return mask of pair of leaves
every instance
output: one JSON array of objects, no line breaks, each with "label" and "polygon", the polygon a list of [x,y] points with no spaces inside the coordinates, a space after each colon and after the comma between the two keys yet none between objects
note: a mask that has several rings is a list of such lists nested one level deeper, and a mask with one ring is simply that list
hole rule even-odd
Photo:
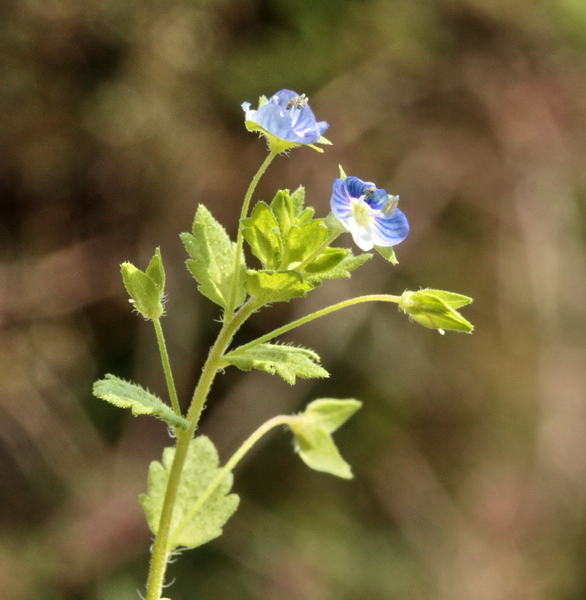
[{"label": "pair of leaves", "polygon": [[349,479],[353,477],[350,467],[346,461],[342,458],[337,447],[334,442],[331,435],[361,407],[362,403],[354,399],[339,400],[329,398],[312,401],[302,414],[296,415],[289,425],[295,437],[295,447],[301,459],[311,468],[315,470],[329,473],[342,478]]},{"label": "pair of leaves", "polygon": [[175,413],[170,406],[165,403],[159,398],[138,385],[123,380],[108,373],[105,378],[94,383],[93,392],[95,396],[122,408],[130,408],[133,415],[148,414],[159,418],[171,425],[185,429],[189,428],[187,420]]},{"label": "pair of leaves", "polygon": [[[192,258],[187,261],[188,269],[199,284],[199,290],[211,300],[224,308],[229,304],[231,295],[234,288],[236,292],[234,307],[240,306],[245,300],[244,282],[245,278],[245,264],[242,256],[235,273],[236,249],[236,244],[231,241],[226,231],[205,206],[201,205],[197,209],[191,233],[182,233],[181,237],[186,249]],[[238,281],[234,282],[236,276]]]},{"label": "pair of leaves", "polygon": [[[230,472],[220,479],[221,472],[217,450],[209,438],[199,435],[190,442],[182,472],[171,523],[168,551],[171,551],[178,547],[195,548],[221,535],[223,526],[236,510],[239,503],[238,495],[229,493],[232,487],[233,477]],[[153,461],[149,467],[148,492],[140,497],[151,531],[156,535],[158,530],[170,473],[175,454],[175,448],[164,448],[162,462]]]},{"label": "pair of leaves", "polygon": [[308,349],[277,344],[261,344],[242,350],[237,349],[225,355],[224,360],[244,371],[248,371],[254,368],[273,374],[278,373],[287,383],[294,385],[296,377],[307,378],[322,378],[329,377],[328,372],[319,365],[319,356],[314,352]]}]

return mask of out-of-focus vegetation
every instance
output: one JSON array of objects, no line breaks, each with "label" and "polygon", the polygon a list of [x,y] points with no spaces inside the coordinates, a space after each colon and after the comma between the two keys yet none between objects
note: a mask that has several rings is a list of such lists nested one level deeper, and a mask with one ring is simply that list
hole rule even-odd
[{"label": "out-of-focus vegetation", "polygon": [[317,350],[332,379],[289,386],[268,374],[227,371],[213,389],[202,427],[226,459],[259,423],[278,412],[296,411],[319,395],[361,398],[365,406],[336,438],[357,476],[351,483],[309,471],[293,454],[287,437],[278,433],[258,446],[236,473],[235,488],[243,503],[218,541],[182,557],[170,570],[172,600],[410,600],[578,600],[586,596],[586,277],[584,228],[586,180],[586,3],[567,0],[362,0],[166,0],[10,0],[0,5],[0,597],[5,600],[125,600],[144,587],[150,536],[136,496],[146,488],[147,465],[169,441],[163,425],[147,418],[136,419],[91,397],[91,382],[109,371],[165,394],[153,330],[130,310],[117,266],[126,259],[144,268],[156,245],[161,247],[168,274],[168,315],[164,321],[180,394],[188,399],[217,326],[217,308],[196,292],[177,233],[189,229],[197,203],[204,202],[232,233],[248,181],[266,154],[263,141],[245,131],[240,104],[285,87],[307,93],[318,118],[331,122],[327,137],[335,144],[322,155],[303,148],[277,159],[256,194],[269,201],[277,188],[306,184],[309,199],[325,217],[337,165],[398,195],[413,230],[396,251],[401,264],[394,269],[379,257],[371,260],[350,280],[329,283],[305,300],[271,308],[254,318],[243,339],[356,293],[397,292],[422,286],[447,289],[476,297],[466,316],[477,325],[474,335],[438,334],[418,326],[387,305],[357,307],[299,329],[287,339]]}]

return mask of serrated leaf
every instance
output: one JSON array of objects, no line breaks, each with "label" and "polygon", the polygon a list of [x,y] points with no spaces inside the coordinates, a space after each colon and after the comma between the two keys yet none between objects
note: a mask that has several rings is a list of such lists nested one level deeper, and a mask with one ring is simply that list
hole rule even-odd
[{"label": "serrated leaf", "polygon": [[[225,308],[229,302],[235,274],[244,284],[245,272],[244,260],[242,259],[236,274],[234,272],[234,265],[236,253],[236,244],[231,241],[225,230],[215,219],[205,206],[200,205],[197,210],[193,225],[193,235],[186,233],[181,234],[181,238],[188,252],[192,258],[187,261],[187,267],[199,284],[199,290],[212,301]],[[239,306],[246,299],[243,285],[238,284],[235,307]]]},{"label": "serrated leaf", "polygon": [[320,247],[327,238],[329,233],[327,228],[323,224],[321,219],[316,219],[302,226],[295,225],[290,228],[288,236],[284,241],[284,246],[282,263],[285,268],[293,268],[310,256]]},{"label": "serrated leaf", "polygon": [[130,408],[133,415],[151,415],[159,418],[172,425],[187,429],[188,425],[187,420],[177,414],[159,398],[138,385],[121,379],[108,373],[104,379],[95,382],[92,393],[97,397],[123,408]]},{"label": "serrated leaf", "polygon": [[243,220],[243,229],[242,234],[249,244],[253,253],[263,264],[267,269],[278,269],[281,256],[281,243],[279,233],[279,226],[269,206],[264,201],[259,201],[255,206],[249,218]]},{"label": "serrated leaf", "polygon": [[377,252],[387,260],[393,264],[393,265],[397,265],[399,261],[397,259],[394,250],[392,246],[387,247],[375,246],[374,247]]},{"label": "serrated leaf", "polygon": [[245,286],[246,291],[252,296],[264,304],[280,301],[287,301],[295,297],[303,297],[313,288],[309,283],[305,282],[300,274],[294,271],[262,271],[248,270]]},{"label": "serrated leaf", "polygon": [[[193,515],[193,509],[197,507],[210,485],[220,474],[218,454],[212,442],[206,436],[199,436],[191,441],[182,472],[170,529],[170,551],[178,547],[195,548],[221,535],[223,526],[236,510],[239,502],[238,494],[228,494],[232,486],[233,476],[229,472]],[[175,448],[166,448],[163,453],[162,462],[154,461],[150,464],[149,472],[148,493],[141,495],[140,499],[152,532],[157,533],[169,476],[175,453]]]},{"label": "serrated leaf", "polygon": [[329,377],[328,372],[319,365],[319,356],[314,352],[304,348],[275,344],[260,344],[251,348],[240,351],[237,349],[225,355],[224,359],[235,366],[243,370],[248,371],[254,368],[265,371],[272,374],[277,373],[288,383],[294,385],[297,376],[303,378],[316,378]]}]

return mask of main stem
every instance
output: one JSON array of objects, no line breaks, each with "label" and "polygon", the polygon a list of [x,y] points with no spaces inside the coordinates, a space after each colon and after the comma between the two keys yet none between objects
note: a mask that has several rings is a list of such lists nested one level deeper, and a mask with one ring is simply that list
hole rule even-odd
[{"label": "main stem", "polygon": [[238,228],[234,269],[234,274],[233,283],[229,300],[225,313],[225,320],[230,321],[234,312],[234,306],[238,287],[243,284],[239,280],[240,264],[243,248],[242,222],[247,216],[250,203],[253,194],[260,179],[278,153],[271,151],[262,164],[250,183],[243,202]]},{"label": "main stem", "polygon": [[167,563],[172,549],[169,542],[173,512],[180,480],[188,449],[198,423],[206,399],[214,379],[218,371],[224,364],[222,356],[237,330],[252,313],[260,307],[259,303],[251,298],[230,320],[226,320],[215,343],[211,349],[204,367],[198,384],[195,390],[187,416],[189,427],[186,431],[177,431],[177,441],[174,458],[171,468],[157,532],[154,543],[147,585],[146,600],[160,600]]}]

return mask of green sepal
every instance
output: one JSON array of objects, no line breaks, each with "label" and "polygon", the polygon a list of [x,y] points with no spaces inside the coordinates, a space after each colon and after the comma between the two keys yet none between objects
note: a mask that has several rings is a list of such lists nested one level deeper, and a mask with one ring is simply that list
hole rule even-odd
[{"label": "green sepal", "polygon": [[291,142],[276,136],[258,124],[252,121],[245,120],[245,125],[248,131],[260,133],[262,135],[266,138],[270,151],[274,153],[282,153],[293,148],[304,146],[308,146],[321,153],[324,151],[315,145],[316,144],[333,145],[330,141],[325,138],[321,137],[313,144],[303,144]]},{"label": "green sepal", "polygon": [[295,447],[301,459],[311,468],[315,470],[329,473],[342,478],[349,479],[353,477],[350,466],[341,456],[337,447],[332,439],[331,435],[361,407],[362,403],[353,399],[340,400],[332,399],[320,399],[309,404],[304,412],[295,416],[293,420],[289,425],[295,437]]},{"label": "green sepal", "polygon": [[398,307],[419,323],[429,328],[436,329],[442,334],[446,330],[451,330],[472,333],[474,326],[458,313],[456,309],[471,303],[472,299],[464,295],[438,290],[427,289],[415,292],[405,291],[402,295]]},{"label": "green sepal", "polygon": [[155,253],[148,266],[145,273],[151,278],[160,291],[161,295],[164,293],[165,283],[165,271],[163,266],[160,248],[156,248]]},{"label": "green sepal", "polygon": [[188,253],[192,258],[187,260],[187,267],[198,283],[200,292],[214,302],[225,308],[229,302],[232,291],[234,276],[239,278],[234,306],[239,307],[245,300],[244,282],[245,276],[245,263],[242,257],[236,273],[234,269],[236,254],[236,244],[231,241],[226,231],[205,206],[200,205],[196,212],[192,230],[193,234],[184,233],[180,236]]},{"label": "green sepal", "polygon": [[265,271],[247,270],[247,276],[245,286],[247,292],[263,304],[267,304],[280,301],[287,301],[296,297],[303,297],[313,288],[310,284],[304,281],[302,276],[297,271]]},{"label": "green sepal", "polygon": [[329,231],[339,233],[344,233],[348,231],[347,229],[331,211],[322,223],[327,227]]},{"label": "green sepal", "polygon": [[122,408],[130,408],[133,415],[151,415],[160,418],[171,425],[185,429],[189,428],[187,420],[177,414],[159,398],[138,385],[123,380],[111,374],[107,374],[104,379],[95,382],[93,388],[93,394],[97,397]]},{"label": "green sepal", "polygon": [[[135,307],[145,318],[153,320],[160,318],[164,311],[162,300],[163,298],[163,290],[153,278],[146,273],[141,271],[129,262],[125,262],[121,264],[121,271],[124,284],[127,291],[131,297]],[[160,271],[155,274],[160,282]],[[154,272],[158,269],[154,267],[150,270]],[[153,260],[155,260],[157,255],[154,256]],[[164,282],[164,273],[163,275],[163,284]]]},{"label": "green sepal", "polygon": [[294,385],[296,377],[307,378],[324,378],[329,377],[329,373],[318,364],[320,359],[316,353],[308,349],[278,344],[259,344],[248,349],[242,350],[236,349],[223,357],[226,361],[244,371],[248,371],[254,368],[273,374],[279,374],[287,383]]},{"label": "green sepal", "polygon": [[344,170],[340,164],[338,165],[339,167],[340,179],[344,180],[348,177],[347,176]]},{"label": "green sepal", "polygon": [[255,205],[250,217],[243,220],[242,223],[243,227],[242,234],[249,244],[253,253],[263,264],[267,268],[271,270],[278,269],[281,256],[281,240],[279,234],[279,225],[269,205],[262,201],[258,201]]},{"label": "green sepal", "polygon": [[399,261],[397,259],[394,250],[392,246],[385,247],[377,246],[375,244],[374,248],[377,252],[387,260],[394,265],[397,265]]},{"label": "green sepal", "polygon": [[[198,436],[191,441],[187,453],[177,494],[170,530],[168,552],[178,547],[195,548],[221,535],[223,526],[236,510],[239,503],[238,495],[229,493],[232,487],[233,477],[231,473],[227,474],[216,488],[194,513],[194,510],[210,485],[220,473],[218,454],[212,442],[206,436]],[[176,449],[168,446],[163,453],[162,462],[153,461],[149,467],[148,492],[141,495],[140,499],[152,532],[157,533],[171,468]]]}]

